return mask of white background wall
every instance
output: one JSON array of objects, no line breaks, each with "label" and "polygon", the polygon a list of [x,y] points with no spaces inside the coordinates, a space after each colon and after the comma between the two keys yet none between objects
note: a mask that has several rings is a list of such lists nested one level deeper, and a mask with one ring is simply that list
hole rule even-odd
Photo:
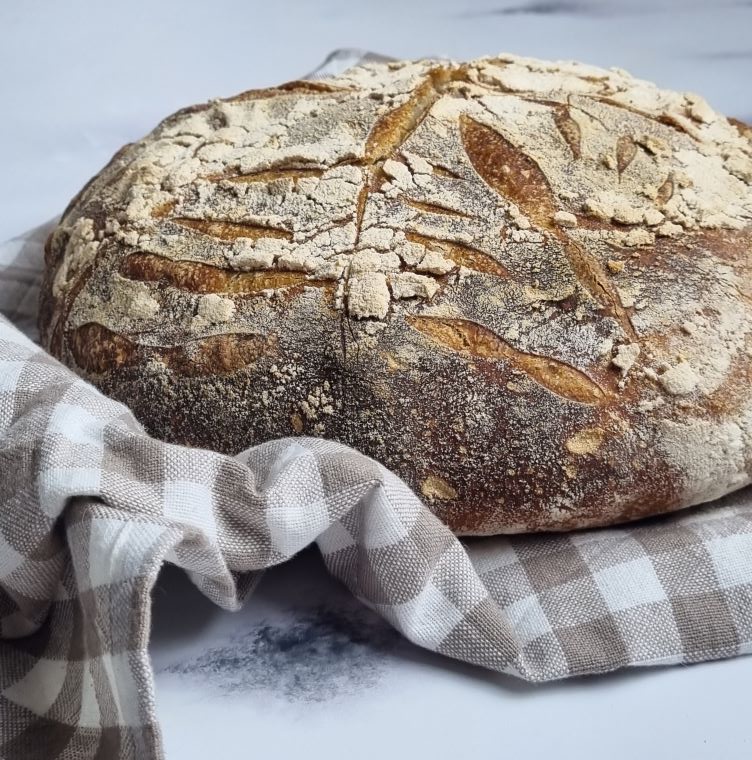
[{"label": "white background wall", "polygon": [[60,212],[70,198],[123,142],[145,134],[159,119],[183,105],[297,77],[314,67],[332,48],[360,46],[402,58],[436,54],[463,57],[506,51],[547,58],[575,58],[606,66],[617,65],[669,87],[699,91],[726,113],[752,119],[752,3],[748,0],[441,0],[149,0],[130,0],[118,3],[101,0],[1,0],[0,5],[0,240],[11,236]]}]

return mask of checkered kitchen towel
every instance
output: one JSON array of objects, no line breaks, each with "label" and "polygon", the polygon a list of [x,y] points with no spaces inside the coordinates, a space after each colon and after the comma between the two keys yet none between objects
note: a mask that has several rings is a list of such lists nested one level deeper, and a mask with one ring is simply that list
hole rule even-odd
[{"label": "checkered kitchen towel", "polygon": [[34,316],[44,227],[0,247],[0,329],[0,760],[117,759],[151,760],[162,756],[148,648],[152,586],[164,561],[180,565],[211,600],[230,610],[244,603],[264,569],[281,562],[315,541],[332,573],[415,643],[455,658],[537,682],[630,666],[694,662],[752,652],[752,493],[743,491],[709,506],[623,528],[550,536],[504,537],[458,541],[398,478],[375,462],[338,444],[308,437],[273,441],[234,457],[162,443],[147,436],[125,407],[108,399],[56,362],[34,343]]}]

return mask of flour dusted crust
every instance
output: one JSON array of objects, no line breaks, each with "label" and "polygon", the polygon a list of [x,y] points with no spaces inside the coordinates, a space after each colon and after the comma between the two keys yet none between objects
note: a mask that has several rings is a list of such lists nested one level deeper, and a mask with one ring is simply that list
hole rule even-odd
[{"label": "flour dusted crust", "polygon": [[325,82],[295,82],[186,109],[167,119],[143,140],[123,148],[73,202],[49,241],[41,323],[45,344],[55,355],[133,410],[151,433],[169,440],[233,453],[268,438],[302,434],[336,438],[372,456],[399,473],[456,532],[467,534],[568,529],[614,523],[704,502],[749,483],[752,469],[752,185],[752,142],[747,128],[716,113],[697,95],[664,91],[620,71],[502,56],[461,63],[433,60],[363,65]]}]

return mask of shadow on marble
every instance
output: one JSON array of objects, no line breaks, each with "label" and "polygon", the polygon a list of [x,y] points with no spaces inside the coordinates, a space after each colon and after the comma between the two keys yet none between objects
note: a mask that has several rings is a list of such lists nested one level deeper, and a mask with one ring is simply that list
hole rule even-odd
[{"label": "shadow on marble", "polygon": [[160,575],[154,596],[151,650],[158,682],[199,689],[220,698],[247,694],[268,695],[289,703],[323,703],[375,688],[393,669],[408,668],[417,675],[424,669],[439,669],[448,676],[528,698],[546,693],[574,693],[583,688],[615,686],[619,683],[658,674],[667,668],[647,668],[536,685],[426,651],[407,641],[383,619],[359,603],[339,582],[329,576],[318,553],[310,548],[288,563],[269,571],[242,610],[234,614],[220,609],[203,597],[180,569],[167,565]]}]

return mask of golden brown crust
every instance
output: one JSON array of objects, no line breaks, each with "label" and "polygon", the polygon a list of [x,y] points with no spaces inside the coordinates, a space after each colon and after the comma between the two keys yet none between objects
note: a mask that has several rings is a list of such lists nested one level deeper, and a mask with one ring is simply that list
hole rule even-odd
[{"label": "golden brown crust", "polygon": [[464,320],[416,316],[407,318],[410,325],[442,346],[456,352],[463,352],[475,357],[502,361],[514,367],[551,392],[563,398],[585,404],[598,404],[607,400],[607,393],[584,373],[562,362],[518,351],[491,331],[475,323]]},{"label": "golden brown crust", "polygon": [[634,519],[708,500],[749,482],[752,469],[752,260],[752,147],[745,127],[719,116],[695,95],[665,92],[620,73],[505,56],[460,64],[432,61],[366,65],[325,83],[297,82],[183,110],[165,120],[149,137],[126,148],[75,198],[48,244],[40,317],[43,339],[51,352],[132,408],[153,435],[232,453],[270,437],[305,434],[336,438],[378,459],[402,476],[455,531],[467,534],[570,529]]}]

